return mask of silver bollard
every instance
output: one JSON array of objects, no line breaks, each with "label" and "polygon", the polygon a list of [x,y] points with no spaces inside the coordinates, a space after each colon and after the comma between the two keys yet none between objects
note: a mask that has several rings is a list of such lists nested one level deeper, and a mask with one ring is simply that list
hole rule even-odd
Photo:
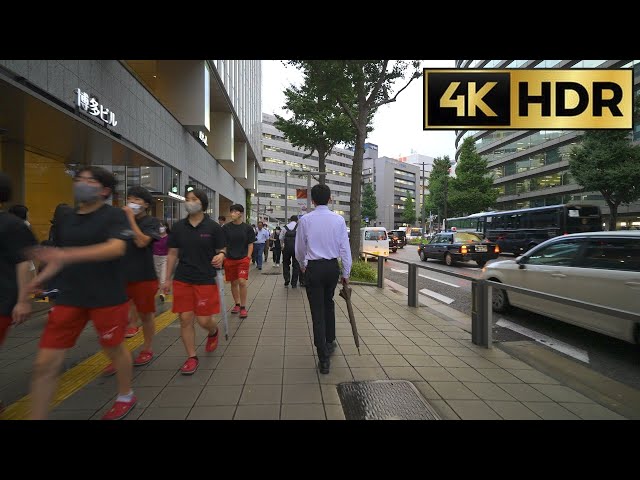
[{"label": "silver bollard", "polygon": [[417,272],[418,270],[417,265],[412,263],[413,264],[409,264],[408,277],[408,306],[413,307],[419,307],[418,301],[417,282]]},{"label": "silver bollard", "polygon": [[385,258],[381,256],[378,256],[377,259],[378,263],[377,264],[378,269],[377,278],[377,287],[379,288],[383,288],[384,282],[384,262]]},{"label": "silver bollard", "polygon": [[492,348],[492,333],[493,323],[492,300],[492,287],[482,280],[472,282],[472,343],[488,348]]}]

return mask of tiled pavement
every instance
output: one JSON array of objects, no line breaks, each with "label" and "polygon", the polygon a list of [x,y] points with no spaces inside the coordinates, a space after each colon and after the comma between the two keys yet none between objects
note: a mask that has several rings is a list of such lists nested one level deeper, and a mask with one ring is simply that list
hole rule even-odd
[{"label": "tiled pavement", "polygon": [[[284,288],[281,275],[265,275],[252,268],[249,291],[249,317],[241,322],[236,316],[230,316],[231,334],[228,342],[222,335],[218,349],[210,354],[204,352],[205,333],[196,327],[200,368],[193,376],[184,376],[177,372],[185,358],[178,322],[173,322],[157,335],[155,344],[156,358],[149,366],[134,368],[134,389],[139,402],[127,419],[279,419],[284,420],[303,419],[334,420],[345,419],[335,385],[345,381],[391,379],[411,381],[443,419],[620,419],[624,418],[497,348],[485,349],[472,344],[469,333],[421,308],[407,308],[405,297],[386,289],[364,286],[353,286],[353,303],[361,341],[360,356],[355,346],[343,299],[335,295],[338,347],[332,358],[330,375],[319,374],[312,340],[311,317],[304,289]],[[115,377],[97,379],[58,405],[51,413],[51,419],[96,419],[102,416],[114,401]],[[227,308],[232,308],[232,298],[226,295]],[[268,273],[269,264],[262,273]]]}]

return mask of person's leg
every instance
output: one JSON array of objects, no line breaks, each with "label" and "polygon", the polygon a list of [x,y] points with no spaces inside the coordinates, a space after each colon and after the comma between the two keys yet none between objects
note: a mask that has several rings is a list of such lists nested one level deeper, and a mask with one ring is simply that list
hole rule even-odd
[{"label": "person's leg", "polygon": [[[41,337],[39,348],[34,365],[31,383],[31,395],[32,409],[30,419],[47,419],[50,404],[57,388],[57,381],[64,361],[66,350],[74,346],[76,341],[89,319],[89,311],[83,308],[58,305],[49,311],[47,323]],[[122,328],[126,325],[126,317]]]},{"label": "person's leg", "polygon": [[233,298],[236,305],[242,305],[241,296],[240,283],[240,279],[238,279],[231,282],[231,289]]},{"label": "person's leg", "polygon": [[300,276],[300,268],[299,264],[297,260],[294,255],[292,258],[293,267],[292,270],[291,283],[292,287],[297,285]]},{"label": "person's leg", "polygon": [[62,349],[40,348],[37,354],[32,375],[31,386],[31,407],[30,420],[43,420],[47,418],[50,404],[53,399],[57,386],[58,377],[65,359],[66,349]]},{"label": "person's leg", "polygon": [[262,256],[264,252],[264,244],[256,244],[257,253],[256,254],[256,261],[258,269],[262,268],[263,261],[263,257]]},{"label": "person's leg", "polygon": [[329,360],[329,355],[326,343],[325,312],[324,276],[323,271],[324,267],[324,263],[315,263],[308,266],[309,280],[306,290],[312,316],[314,342],[320,362],[325,362]]},{"label": "person's leg", "polygon": [[109,358],[115,367],[118,390],[118,395],[127,395],[131,393],[132,375],[132,357],[130,352],[123,342],[118,345],[111,347],[103,347],[104,352]]},{"label": "person's leg", "polygon": [[12,322],[12,320],[11,316],[0,316],[0,347],[7,335],[9,329]]},{"label": "person's leg", "polygon": [[283,252],[283,269],[284,285],[287,286],[289,285],[291,278],[291,266],[290,268],[291,260],[294,258],[290,251],[285,249]]}]

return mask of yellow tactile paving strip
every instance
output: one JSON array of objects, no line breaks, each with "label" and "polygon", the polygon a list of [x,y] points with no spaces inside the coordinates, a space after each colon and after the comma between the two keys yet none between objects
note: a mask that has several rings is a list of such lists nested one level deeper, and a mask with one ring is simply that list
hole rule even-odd
[{"label": "yellow tactile paving strip", "polygon": [[[102,352],[98,352],[66,372],[60,378],[58,390],[51,405],[52,409],[102,374],[102,372],[109,363],[108,359]],[[0,416],[0,420],[23,420],[28,418],[30,410],[30,394],[8,406]],[[160,315],[155,318],[156,332],[161,331],[177,319],[177,315],[170,310]],[[124,341],[128,349],[132,351],[143,344],[144,338],[141,333]]]}]

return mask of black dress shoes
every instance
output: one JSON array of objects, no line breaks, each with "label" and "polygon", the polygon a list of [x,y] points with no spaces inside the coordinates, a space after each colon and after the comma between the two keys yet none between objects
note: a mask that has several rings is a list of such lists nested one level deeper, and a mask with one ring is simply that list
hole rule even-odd
[{"label": "black dress shoes", "polygon": [[329,359],[325,359],[327,360],[320,360],[319,363],[319,369],[321,374],[329,374],[330,368],[330,363]]}]

